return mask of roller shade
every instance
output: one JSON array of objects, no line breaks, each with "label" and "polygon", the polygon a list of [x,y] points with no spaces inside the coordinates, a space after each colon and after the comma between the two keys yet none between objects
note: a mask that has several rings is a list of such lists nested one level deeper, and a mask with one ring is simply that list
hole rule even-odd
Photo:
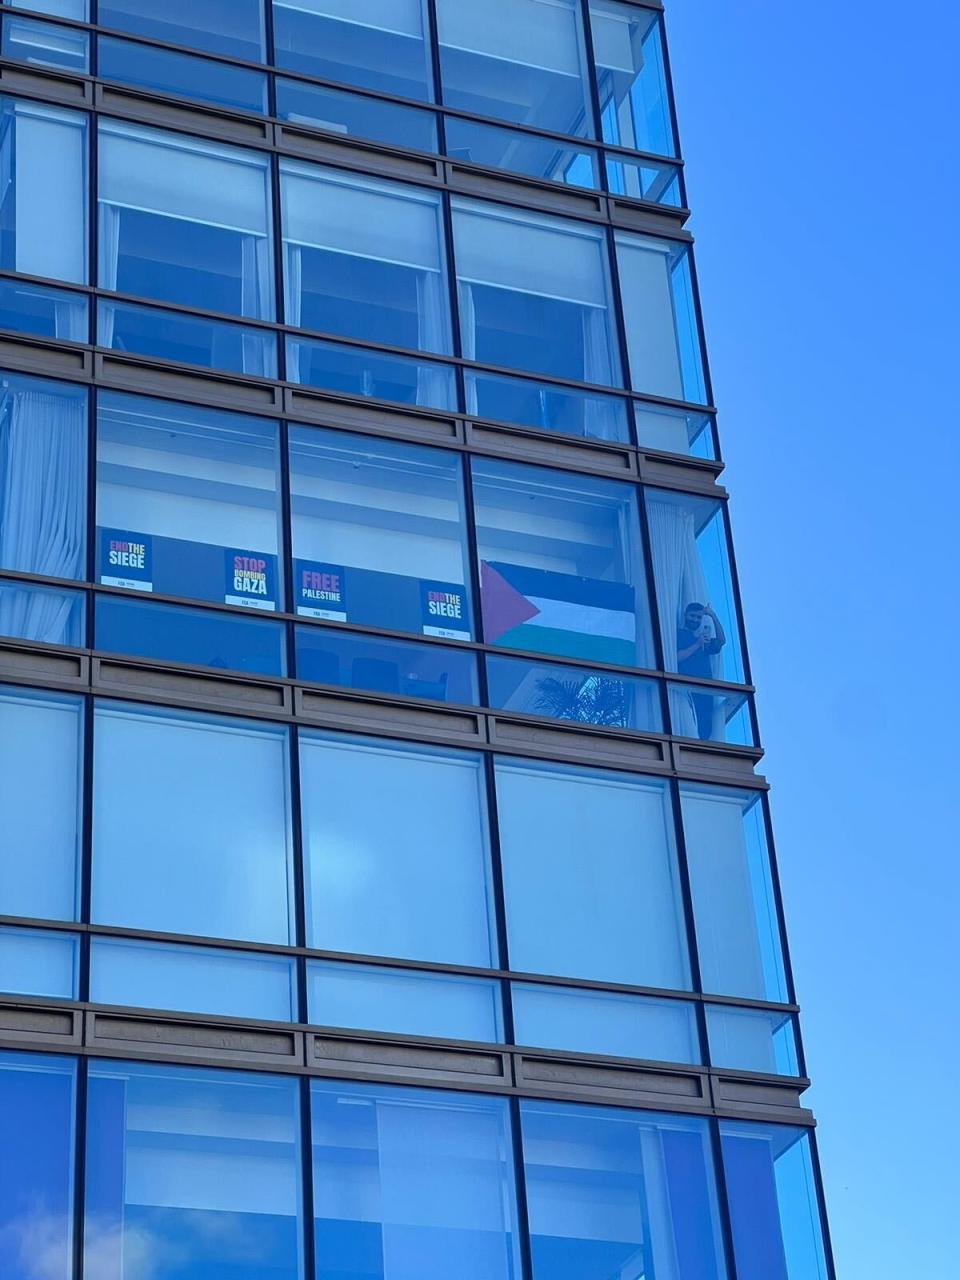
[{"label": "roller shade", "polygon": [[[593,3],[590,12],[590,19],[596,65],[632,77],[643,68],[642,39],[652,22],[656,20],[655,16],[640,10],[629,10],[619,5],[604,5]],[[641,21],[645,25],[642,33],[640,27]]]},{"label": "roller shade", "polygon": [[423,19],[421,0],[274,0],[277,9],[323,17],[396,34],[422,39]]},{"label": "roller shade", "polygon": [[438,30],[441,47],[461,50],[574,77],[580,76],[580,48],[575,11],[572,0],[479,0],[441,0],[438,4]]},{"label": "roller shade", "polygon": [[617,235],[617,250],[626,333],[633,388],[648,393],[683,399],[683,385],[674,311],[671,271],[674,245],[646,237]]},{"label": "roller shade", "polygon": [[16,222],[16,271],[78,283],[86,281],[85,222],[86,158],[85,117],[19,101],[15,109],[15,155],[14,159]]}]

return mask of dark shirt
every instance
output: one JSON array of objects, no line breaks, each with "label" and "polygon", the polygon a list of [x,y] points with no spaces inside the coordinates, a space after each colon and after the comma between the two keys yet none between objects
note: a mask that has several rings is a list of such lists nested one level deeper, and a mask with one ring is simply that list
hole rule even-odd
[{"label": "dark shirt", "polygon": [[[723,646],[718,638],[714,638],[698,648],[694,653],[684,659],[678,659],[678,672],[681,674],[706,678],[711,678],[713,674],[710,657],[720,652]],[[690,648],[697,640],[697,634],[685,627],[680,627],[677,634],[677,648],[680,653]]]}]

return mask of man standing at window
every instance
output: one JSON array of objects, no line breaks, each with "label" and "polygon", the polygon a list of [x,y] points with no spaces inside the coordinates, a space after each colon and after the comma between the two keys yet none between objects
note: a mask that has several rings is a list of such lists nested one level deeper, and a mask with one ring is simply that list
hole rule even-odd
[{"label": "man standing at window", "polygon": [[[680,674],[710,679],[716,678],[710,658],[720,653],[726,642],[726,636],[721,622],[709,604],[691,602],[686,606],[682,623],[677,632],[677,669]],[[690,696],[696,717],[698,738],[709,739],[713,737],[713,712],[715,699],[711,694],[690,692]]]}]

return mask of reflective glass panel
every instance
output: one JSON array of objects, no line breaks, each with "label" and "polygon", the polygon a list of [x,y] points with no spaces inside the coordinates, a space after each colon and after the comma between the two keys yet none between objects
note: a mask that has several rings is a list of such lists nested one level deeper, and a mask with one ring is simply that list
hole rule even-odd
[{"label": "reflective glass panel", "polygon": [[608,1280],[661,1280],[725,1280],[726,1274],[708,1121],[698,1117],[524,1100],[520,1103],[534,1280]]},{"label": "reflective glass panel", "polygon": [[248,1280],[303,1280],[299,1082],[294,1078],[187,1067],[96,1060],[89,1068],[85,1189],[84,1272],[87,1277],[134,1280],[145,1276]]},{"label": "reflective glass panel", "polygon": [[721,1120],[720,1131],[738,1280],[828,1280],[828,1272],[809,1132],[798,1128]]},{"label": "reflective glass panel", "polygon": [[286,729],[234,719],[103,702],[95,716],[92,917],[96,922],[149,930],[285,943],[293,941],[290,907],[292,884]]},{"label": "reflective glass panel", "polygon": [[510,965],[515,970],[677,989],[689,987],[689,966],[669,792],[665,783],[633,775],[501,758],[495,763]]},{"label": "reflective glass panel", "polygon": [[429,100],[433,97],[429,29],[424,0],[273,0],[275,58],[278,66],[328,80],[333,80],[406,98]]},{"label": "reflective glass panel", "polygon": [[111,302],[100,299],[97,310],[97,341],[101,347],[214,369],[273,379],[278,375],[277,339],[274,332],[230,322],[130,303]]},{"label": "reflective glass panel", "polygon": [[536,429],[583,437],[625,442],[631,439],[626,403],[623,398],[530,379],[466,369],[464,375],[468,412],[474,416],[520,424]]},{"label": "reflective glass panel", "polygon": [[650,732],[662,732],[662,721],[658,686],[656,681],[622,675],[615,672],[495,656],[486,656],[489,702],[492,707],[509,711],[618,728]]},{"label": "reflective glass panel", "polygon": [[681,736],[695,737],[706,740],[743,746],[756,746],[750,709],[751,700],[748,694],[727,690],[711,690],[708,686],[672,683],[667,686],[673,732]]},{"label": "reflective glass panel", "polygon": [[316,961],[308,962],[308,997],[310,1022],[328,1027],[345,1027],[408,1035],[495,1043],[503,1040],[499,985],[496,981],[422,971]]},{"label": "reflective glass panel", "polygon": [[778,915],[764,821],[764,803],[761,793],[686,784],[681,787],[683,822],[700,957],[701,973],[704,991],[787,1003],[788,999]]},{"label": "reflective glass panel", "polygon": [[295,962],[291,957],[207,947],[172,945],[95,936],[90,943],[90,1001],[102,1004],[179,1011],[259,1020],[298,1021]]},{"label": "reflective glass panel", "polygon": [[517,1240],[512,1140],[507,1099],[473,1094],[315,1080],[311,1084],[314,1196],[317,1280],[335,1280],[362,1275],[364,1280],[516,1280],[521,1274]]},{"label": "reflective glass panel", "polygon": [[98,399],[97,438],[97,581],[109,586],[195,598],[273,612],[282,604],[282,572],[279,560],[279,432],[276,422],[233,413],[118,393],[100,392]]},{"label": "reflective glass panel", "polygon": [[85,643],[85,598],[80,592],[61,591],[12,580],[0,580],[0,634],[24,639],[81,648]]},{"label": "reflective glass panel", "polygon": [[683,204],[679,168],[670,164],[628,159],[619,153],[607,153],[606,166],[609,191],[616,195],[678,208]]},{"label": "reflective glass panel", "polygon": [[192,98],[236,109],[263,113],[267,108],[267,78],[265,73],[209,59],[100,35],[98,43],[98,75],[103,78],[140,86],[185,98]]},{"label": "reflective glass panel", "polygon": [[308,945],[334,951],[483,966],[496,962],[483,767],[479,755],[404,744],[302,732],[300,738]]},{"label": "reflective glass panel", "polygon": [[79,698],[0,686],[0,812],[3,816],[2,855],[0,859],[0,915],[71,921],[77,911],[82,759],[82,704]]},{"label": "reflective glass panel", "polygon": [[275,317],[269,157],[262,153],[117,121],[101,120],[99,136],[99,284],[103,289],[236,315],[271,320]]},{"label": "reflective glass panel", "polygon": [[660,16],[651,10],[611,0],[590,0],[589,10],[604,140],[610,143],[658,155],[675,156],[677,151],[666,78]]},{"label": "reflective glass panel", "polygon": [[[2,96],[0,104],[0,266],[5,270],[77,283],[87,282],[87,115],[37,103]],[[75,339],[66,316],[56,335]]]},{"label": "reflective glass panel", "polygon": [[[666,669],[684,675],[742,683],[745,675],[740,637],[740,622],[729,556],[724,506],[721,501],[672,491],[647,489],[645,496]],[[698,715],[696,728],[688,715],[674,724],[675,732],[685,732],[678,726],[683,723],[687,736],[713,737],[705,705]],[[678,706],[675,717],[682,715]]]},{"label": "reflective glass panel", "polygon": [[264,27],[263,0],[163,0],[162,5],[153,0],[98,0],[98,16],[100,24],[147,37],[162,42],[225,55],[247,61],[262,61],[264,57]]},{"label": "reflective glass panel", "polygon": [[40,1276],[68,1280],[73,1276],[73,1179],[76,1085],[76,1063],[71,1058],[0,1051],[0,1273],[7,1280],[40,1280]]},{"label": "reflective glass panel", "polygon": [[68,341],[87,342],[89,338],[89,303],[85,296],[66,291],[3,278],[0,282],[0,328]]},{"label": "reflective glass panel", "polygon": [[[603,230],[586,223],[456,197],[453,202],[462,352],[467,359],[601,385],[621,385],[621,373],[614,329],[610,283]],[[487,15],[477,8],[477,16],[487,23]]]},{"label": "reflective glass panel", "polygon": [[297,672],[300,678],[343,687],[469,705],[478,702],[476,658],[472,652],[435,645],[385,639],[306,626],[296,628]]},{"label": "reflective glass panel", "polygon": [[588,92],[579,4],[574,0],[485,0],[481,6],[468,0],[436,0],[444,101],[447,105],[476,114],[578,136],[594,136]]},{"label": "reflective glass panel", "polygon": [[449,115],[445,120],[446,153],[450,158],[492,168],[506,170],[553,182],[581,187],[596,188],[599,184],[598,162],[594,151],[568,145],[556,139],[497,126],[488,125]]},{"label": "reflective glass panel", "polygon": [[14,8],[28,9],[58,17],[79,21],[89,21],[89,0],[4,0],[7,4]]},{"label": "reflective glass panel", "polygon": [[299,615],[460,640],[472,638],[471,615],[461,462],[454,452],[316,428],[290,427],[290,448],[295,596],[293,607]]},{"label": "reflective glass panel", "polygon": [[276,82],[277,116],[294,124],[305,124],[331,132],[427,152],[436,152],[438,148],[436,118],[433,112],[348,91],[278,77]]},{"label": "reflective glass panel", "polygon": [[29,64],[85,74],[89,73],[89,37],[86,32],[41,21],[8,15],[3,18],[2,52],[5,57],[25,62]]},{"label": "reflective glass panel", "polygon": [[712,415],[670,407],[642,401],[635,401],[634,408],[638,444],[642,447],[712,460],[717,457]]},{"label": "reflective glass panel", "polygon": [[724,1068],[792,1076],[800,1075],[795,1019],[792,1014],[771,1010],[738,1007],[729,1005],[707,1005],[706,1010],[707,1027],[712,1065]]},{"label": "reflective glass panel", "polygon": [[287,377],[290,381],[357,396],[454,411],[460,408],[454,367],[429,360],[384,353],[371,349],[350,346],[336,342],[299,338],[288,335],[286,339]]},{"label": "reflective glass panel", "polygon": [[79,964],[79,938],[75,935],[43,930],[0,927],[0,991],[13,994],[75,1000],[78,994]]},{"label": "reflective glass panel", "polygon": [[641,539],[634,486],[625,483],[518,464],[474,458],[473,471],[484,637],[489,644],[621,665],[653,666],[646,590],[641,562]]}]

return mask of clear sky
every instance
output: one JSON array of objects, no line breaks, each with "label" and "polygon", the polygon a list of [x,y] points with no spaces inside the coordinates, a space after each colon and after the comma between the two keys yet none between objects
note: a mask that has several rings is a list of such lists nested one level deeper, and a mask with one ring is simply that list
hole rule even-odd
[{"label": "clear sky", "polygon": [[960,433],[955,387],[960,369],[960,62],[960,7],[955,0],[839,0],[818,7],[777,0],[667,0],[667,24],[714,384],[743,592],[796,977],[804,1022],[839,1280],[957,1280],[960,1185],[958,954],[960,947],[960,751],[960,538]]}]

